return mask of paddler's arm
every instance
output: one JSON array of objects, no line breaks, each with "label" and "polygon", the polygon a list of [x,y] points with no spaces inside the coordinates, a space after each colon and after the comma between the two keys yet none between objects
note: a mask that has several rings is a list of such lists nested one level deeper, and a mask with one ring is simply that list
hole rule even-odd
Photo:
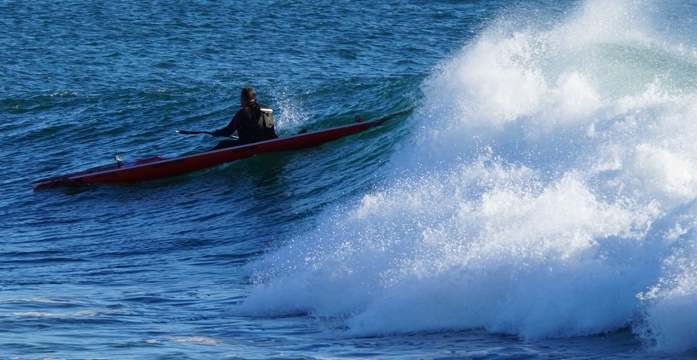
[{"label": "paddler's arm", "polygon": [[232,135],[238,128],[240,113],[242,111],[238,111],[228,125],[221,129],[216,130],[211,133],[215,136],[224,136],[228,137]]}]

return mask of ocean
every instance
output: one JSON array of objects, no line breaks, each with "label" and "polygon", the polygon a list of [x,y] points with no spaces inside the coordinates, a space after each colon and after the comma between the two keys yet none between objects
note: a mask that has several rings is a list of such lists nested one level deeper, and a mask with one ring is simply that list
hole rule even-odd
[{"label": "ocean", "polygon": [[[22,1],[0,0],[0,76],[0,157],[9,164],[0,173],[0,359],[695,359],[697,354],[697,2],[679,0],[524,0],[263,1]],[[368,120],[408,108],[411,112],[368,131],[311,149],[263,155],[156,182],[32,190],[31,181],[113,163],[115,154],[127,162],[156,155],[171,157],[210,149],[219,139],[205,135],[179,135],[175,129],[212,131],[226,125],[239,106],[240,87],[254,86],[260,102],[274,107],[277,133],[281,136],[351,123],[357,114]]]}]

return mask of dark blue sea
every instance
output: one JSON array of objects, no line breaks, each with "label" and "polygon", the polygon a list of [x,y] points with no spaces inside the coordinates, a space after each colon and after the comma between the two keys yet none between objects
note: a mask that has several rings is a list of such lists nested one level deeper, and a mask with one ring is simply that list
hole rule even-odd
[{"label": "dark blue sea", "polygon": [[[680,0],[532,0],[254,1],[22,1],[0,0],[0,160],[0,359],[697,359],[697,2]],[[175,129],[211,131],[225,126],[238,108],[240,87],[254,86],[260,102],[274,107],[277,133],[282,136],[352,123],[358,113],[368,120],[408,108],[409,113],[368,131],[306,150],[267,154],[155,182],[32,190],[32,181],[113,163],[117,153],[125,162],[155,156],[171,157],[208,150],[220,139],[205,135],[179,135]]]}]

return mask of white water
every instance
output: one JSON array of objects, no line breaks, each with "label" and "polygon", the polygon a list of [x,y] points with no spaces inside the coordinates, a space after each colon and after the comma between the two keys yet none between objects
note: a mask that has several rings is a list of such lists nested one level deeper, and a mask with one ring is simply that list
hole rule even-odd
[{"label": "white water", "polygon": [[449,329],[478,328],[517,335],[528,340],[598,334],[628,327],[653,351],[679,351],[697,348],[697,50],[694,31],[695,6],[676,1],[606,1],[588,1],[558,21],[524,12],[505,16],[436,70],[423,85],[424,102],[410,120],[414,135],[392,159],[393,177],[388,184],[320,220],[317,231],[297,238],[250,267],[256,285],[240,310],[257,314],[283,314],[305,312],[319,318],[339,319],[339,326],[352,335],[380,334]]}]

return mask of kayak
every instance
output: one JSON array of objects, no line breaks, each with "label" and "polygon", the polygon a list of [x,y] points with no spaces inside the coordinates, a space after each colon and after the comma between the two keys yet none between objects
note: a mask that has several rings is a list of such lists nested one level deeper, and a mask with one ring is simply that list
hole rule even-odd
[{"label": "kayak", "polygon": [[265,153],[303,149],[318,146],[368,129],[381,124],[394,117],[404,114],[410,110],[405,110],[376,119],[320,130],[301,133],[284,137],[227,148],[215,150],[172,158],[166,158],[158,156],[142,159],[131,162],[121,162],[118,157],[115,164],[94,168],[80,172],[34,181],[31,186],[36,190],[66,186],[76,186],[106,183],[130,183],[156,180],[184,174]]}]

